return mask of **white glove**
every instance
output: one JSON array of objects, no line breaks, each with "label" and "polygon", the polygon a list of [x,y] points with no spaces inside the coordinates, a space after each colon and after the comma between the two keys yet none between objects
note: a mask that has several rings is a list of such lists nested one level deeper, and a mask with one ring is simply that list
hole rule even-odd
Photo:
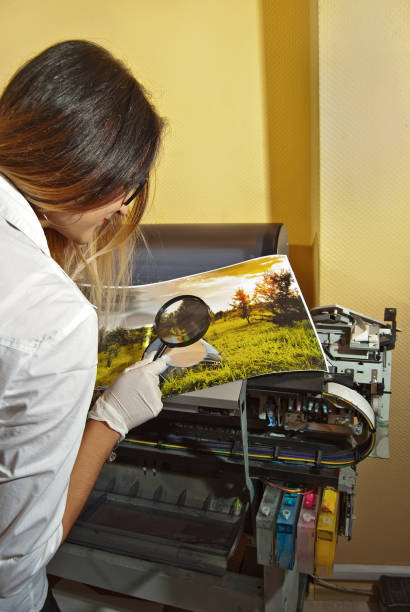
[{"label": "white glove", "polygon": [[153,362],[155,352],[123,371],[117,378],[104,392],[97,400],[88,413],[88,418],[106,422],[110,428],[121,434],[121,441],[130,429],[139,425],[158,415],[162,408],[161,393],[159,387],[159,374],[166,369],[169,357],[165,355]]}]

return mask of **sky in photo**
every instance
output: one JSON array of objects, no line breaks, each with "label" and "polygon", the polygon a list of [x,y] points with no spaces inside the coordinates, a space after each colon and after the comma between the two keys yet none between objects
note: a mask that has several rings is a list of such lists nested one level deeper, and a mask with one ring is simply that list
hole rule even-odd
[{"label": "sky in photo", "polygon": [[214,313],[230,308],[231,301],[236,291],[240,288],[252,297],[256,284],[260,282],[266,272],[281,273],[285,271],[292,271],[293,281],[291,287],[294,292],[300,292],[286,255],[272,255],[246,261],[241,263],[211,271],[181,278],[152,284],[131,287],[127,289],[126,311],[120,316],[113,314],[110,319],[108,328],[113,329],[117,327],[135,328],[146,325],[152,325],[158,310],[165,302],[174,297],[186,294],[195,295],[203,299]]}]

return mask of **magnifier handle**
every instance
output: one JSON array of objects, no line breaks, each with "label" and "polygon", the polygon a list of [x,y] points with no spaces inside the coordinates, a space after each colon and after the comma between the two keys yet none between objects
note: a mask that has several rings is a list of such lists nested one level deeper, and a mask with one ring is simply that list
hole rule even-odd
[{"label": "magnifier handle", "polygon": [[160,347],[156,353],[153,359],[153,361],[161,357],[164,353],[167,347],[168,346],[164,343],[162,343]]}]

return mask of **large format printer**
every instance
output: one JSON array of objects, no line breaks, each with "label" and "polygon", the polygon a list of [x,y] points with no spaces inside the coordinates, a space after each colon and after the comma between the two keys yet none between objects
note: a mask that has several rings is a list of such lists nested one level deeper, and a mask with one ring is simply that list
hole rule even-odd
[{"label": "large format printer", "polygon": [[[396,314],[394,308],[386,308],[383,322],[336,305],[314,308],[310,313],[328,362],[328,370],[271,374],[167,399],[159,417],[130,432],[115,453],[115,460],[106,463],[83,511],[65,543],[48,568],[49,573],[106,589],[199,612],[258,611],[293,611],[301,609],[307,573],[320,573],[313,549],[323,545],[324,556],[331,555],[337,536],[352,537],[353,513],[357,463],[368,456],[389,457],[388,438],[391,356],[396,340]],[[162,281],[212,269],[268,254],[288,254],[286,227],[280,224],[168,225],[144,226],[144,243],[136,250],[134,284]],[[316,503],[316,530],[295,531],[294,513],[307,517]],[[326,491],[328,501],[321,529],[318,522]],[[286,520],[279,522],[282,510]],[[323,544],[317,538],[322,532]]]}]

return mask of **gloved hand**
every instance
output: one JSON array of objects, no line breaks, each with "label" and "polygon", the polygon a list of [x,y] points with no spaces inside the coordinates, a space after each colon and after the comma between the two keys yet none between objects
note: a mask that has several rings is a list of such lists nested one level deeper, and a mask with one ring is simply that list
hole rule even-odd
[{"label": "gloved hand", "polygon": [[136,363],[123,371],[117,378],[104,392],[97,400],[88,413],[88,418],[106,422],[110,428],[120,433],[122,440],[130,429],[139,425],[158,415],[162,408],[161,393],[159,387],[159,374],[166,369],[169,357],[165,355],[153,362],[153,354]]}]

